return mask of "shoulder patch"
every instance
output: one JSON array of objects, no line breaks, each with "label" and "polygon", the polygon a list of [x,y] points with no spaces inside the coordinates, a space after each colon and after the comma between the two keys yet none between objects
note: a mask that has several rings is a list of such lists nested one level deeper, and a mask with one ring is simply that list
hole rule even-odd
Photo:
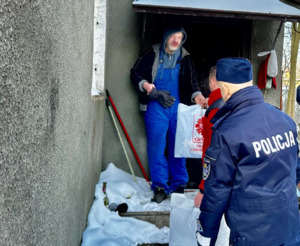
[{"label": "shoulder patch", "polygon": [[[220,152],[220,149],[216,148],[212,148],[210,147],[206,150],[204,158],[203,171],[203,180],[207,180],[209,178],[212,168],[212,166],[216,161]],[[215,143],[211,143],[211,145],[213,144]]]},{"label": "shoulder patch", "polygon": [[208,176],[209,177],[211,169],[211,161],[206,155],[204,158],[203,173],[203,180],[207,180]]}]

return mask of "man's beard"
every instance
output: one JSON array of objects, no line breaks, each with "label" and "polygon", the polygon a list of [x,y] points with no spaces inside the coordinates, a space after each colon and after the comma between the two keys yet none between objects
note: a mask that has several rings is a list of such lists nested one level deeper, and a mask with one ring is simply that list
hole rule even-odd
[{"label": "man's beard", "polygon": [[179,47],[180,46],[177,46],[167,45],[169,51],[173,52],[177,50]]}]

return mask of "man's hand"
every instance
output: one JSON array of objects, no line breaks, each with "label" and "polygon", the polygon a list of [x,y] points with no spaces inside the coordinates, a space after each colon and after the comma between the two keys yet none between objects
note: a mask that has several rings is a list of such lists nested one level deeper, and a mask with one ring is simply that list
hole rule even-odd
[{"label": "man's hand", "polygon": [[205,102],[206,100],[202,94],[201,95],[197,95],[194,99],[195,103],[199,105],[201,105],[202,108],[204,108],[206,104]]},{"label": "man's hand", "polygon": [[154,87],[155,89],[155,85],[148,82],[146,82],[143,84],[143,87],[147,92],[149,95],[150,93],[151,92]]},{"label": "man's hand", "polygon": [[170,96],[171,93],[167,91],[162,90],[158,90],[155,88],[154,87],[151,91],[151,93],[149,95],[150,98],[155,99],[164,107],[167,108],[171,107],[174,103],[176,99],[172,96]]},{"label": "man's hand", "polygon": [[209,98],[206,98],[205,101],[205,106],[203,107],[208,108],[208,102]]},{"label": "man's hand", "polygon": [[203,194],[200,192],[198,192],[194,199],[194,203],[195,207],[198,207],[199,208],[201,204],[203,198]]}]

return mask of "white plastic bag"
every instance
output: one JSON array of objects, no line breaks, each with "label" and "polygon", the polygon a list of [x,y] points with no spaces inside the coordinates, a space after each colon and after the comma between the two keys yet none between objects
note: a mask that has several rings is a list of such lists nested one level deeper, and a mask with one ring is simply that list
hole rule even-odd
[{"label": "white plastic bag", "polygon": [[203,133],[202,135],[203,127],[203,123],[202,123],[206,110],[201,108],[202,107],[198,105],[188,106],[183,104],[179,104],[178,110],[177,127],[176,131],[175,150],[175,157],[196,158],[202,158],[203,138]]},{"label": "white plastic bag", "polygon": [[199,217],[200,209],[194,207],[194,201],[191,199],[187,199],[185,195],[177,193],[173,193],[171,196],[171,203],[170,226],[170,231],[169,246],[181,246],[185,245],[192,246],[197,246],[197,243],[195,235],[197,228],[197,218]]},{"label": "white plastic bag", "polygon": [[[171,203],[170,226],[170,231],[169,246],[181,246],[185,245],[192,246],[197,246],[196,234],[197,228],[197,220],[200,214],[200,209],[194,207],[194,199],[189,198],[184,194],[173,193],[171,197]],[[217,240],[214,246],[229,246],[229,238],[230,230],[227,225],[223,216],[220,227]]]}]

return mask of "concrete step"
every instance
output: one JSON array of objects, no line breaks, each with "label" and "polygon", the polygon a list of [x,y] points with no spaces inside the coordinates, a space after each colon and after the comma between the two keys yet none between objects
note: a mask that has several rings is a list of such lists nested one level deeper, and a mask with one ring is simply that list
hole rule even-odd
[{"label": "concrete step", "polygon": [[133,217],[140,220],[146,221],[150,223],[154,224],[159,228],[165,227],[163,226],[169,227],[170,212],[168,211],[152,211],[150,212],[132,212],[120,213],[120,216],[125,217]]},{"label": "concrete step", "polygon": [[[154,211],[152,212],[132,212],[120,213],[120,216],[125,217],[132,217],[141,220],[146,221],[150,223],[154,224],[159,228],[165,227],[163,226],[169,227],[170,212],[165,211],[163,212],[158,212]],[[141,244],[143,245],[138,245],[141,246],[168,246],[168,244]]]}]

